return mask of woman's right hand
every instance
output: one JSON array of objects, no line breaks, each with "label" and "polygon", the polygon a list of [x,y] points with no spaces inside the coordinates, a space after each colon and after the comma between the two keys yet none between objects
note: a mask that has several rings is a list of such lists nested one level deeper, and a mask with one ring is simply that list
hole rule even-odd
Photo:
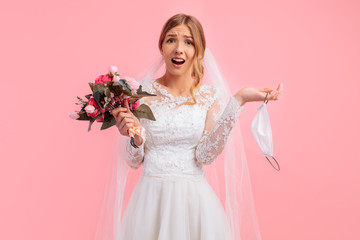
[{"label": "woman's right hand", "polygon": [[[116,125],[121,135],[128,136],[129,136],[129,129],[134,128],[132,127],[137,127],[141,128],[140,122],[139,122],[138,118],[134,116],[132,112],[130,111],[128,102],[126,99],[124,102],[124,107],[121,107],[121,106],[117,108],[112,110],[112,114],[114,117],[116,121]],[[137,145],[141,145],[142,141],[142,140],[141,136],[137,135],[135,135],[135,143]],[[140,144],[137,144],[136,142],[140,143],[139,142],[140,138],[141,139]]]}]

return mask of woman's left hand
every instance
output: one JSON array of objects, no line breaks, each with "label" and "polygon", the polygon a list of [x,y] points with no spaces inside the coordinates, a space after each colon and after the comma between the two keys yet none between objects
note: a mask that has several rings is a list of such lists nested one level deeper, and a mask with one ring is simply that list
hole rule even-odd
[{"label": "woman's left hand", "polygon": [[267,92],[272,92],[267,96],[267,100],[278,100],[279,96],[282,92],[283,88],[283,84],[282,86],[281,82],[276,90],[274,90],[270,88],[256,89],[258,88],[249,87],[243,88],[237,92],[234,96],[238,101],[241,107],[242,106],[247,102],[256,101],[264,101]]}]

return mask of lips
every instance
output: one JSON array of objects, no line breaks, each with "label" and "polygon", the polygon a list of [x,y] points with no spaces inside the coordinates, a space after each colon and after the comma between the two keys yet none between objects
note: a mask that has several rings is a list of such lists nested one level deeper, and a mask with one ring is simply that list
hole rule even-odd
[{"label": "lips", "polygon": [[171,59],[172,63],[173,63],[177,65],[181,65],[186,62],[185,61],[185,60],[181,58],[173,58]]}]

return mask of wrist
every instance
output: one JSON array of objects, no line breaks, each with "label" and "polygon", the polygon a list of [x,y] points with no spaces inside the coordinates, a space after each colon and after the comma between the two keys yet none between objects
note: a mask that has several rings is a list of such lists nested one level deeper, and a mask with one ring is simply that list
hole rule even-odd
[{"label": "wrist", "polygon": [[140,134],[135,134],[134,136],[134,140],[136,145],[139,146],[143,144],[145,140],[145,128],[144,128],[139,124],[136,128],[140,130]]},{"label": "wrist", "polygon": [[235,96],[235,98],[238,102],[239,106],[244,106],[246,102],[241,96]]},{"label": "wrist", "polygon": [[141,136],[137,135],[135,135],[134,138],[135,144],[138,146],[142,145],[143,141],[143,138]]}]

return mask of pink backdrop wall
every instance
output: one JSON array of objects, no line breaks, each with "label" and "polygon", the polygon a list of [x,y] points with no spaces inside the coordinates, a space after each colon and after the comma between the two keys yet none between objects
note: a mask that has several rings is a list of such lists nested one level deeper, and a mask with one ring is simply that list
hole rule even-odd
[{"label": "pink backdrop wall", "polygon": [[33,1],[9,1],[0,3],[0,59],[2,115],[1,119],[0,212],[0,239],[93,239],[104,190],[105,175],[110,159],[115,129],[99,132],[99,123],[88,133],[86,123],[69,119],[67,113],[76,109],[76,97],[90,93],[87,83],[106,71],[109,65],[117,65],[121,73],[134,77],[157,55],[157,39],[163,24],[171,15],[182,12],[194,15],[203,23],[208,44],[217,59],[223,73],[231,82],[234,93],[243,86],[274,87],[281,81],[284,85],[284,92],[279,101],[269,103],[268,108],[272,123],[274,138],[274,152],[281,166],[281,172],[275,171],[262,156],[251,133],[250,125],[259,103],[248,103],[240,116],[246,147],[257,213],[264,240],[345,239],[360,239],[360,231],[358,225],[360,196],[359,191],[359,120],[358,106],[360,53],[360,5],[358,1],[343,0],[251,1],[164,1],[160,0],[148,1],[52,1],[37,0]]}]

